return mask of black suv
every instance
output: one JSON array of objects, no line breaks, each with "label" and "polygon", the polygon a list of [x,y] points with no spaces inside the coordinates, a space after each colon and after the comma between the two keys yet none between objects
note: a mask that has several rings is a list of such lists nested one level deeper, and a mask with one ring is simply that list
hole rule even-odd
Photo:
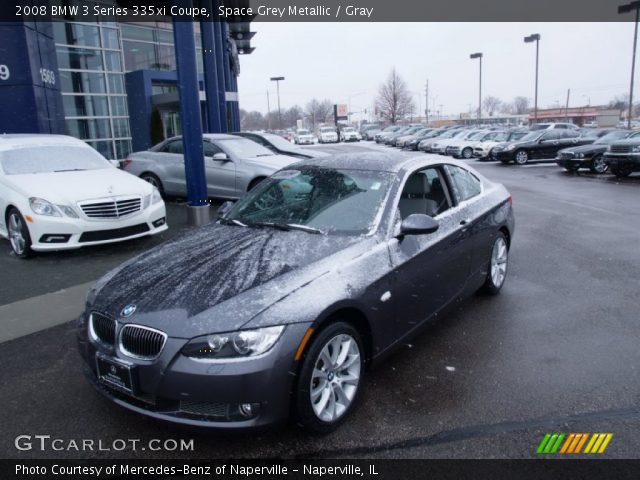
[{"label": "black suv", "polygon": [[554,160],[558,151],[569,146],[576,146],[593,143],[595,138],[580,137],[580,132],[576,129],[553,129],[549,130],[543,130],[533,131],[529,133],[516,142],[508,142],[498,145],[493,149],[492,156],[505,164],[513,162],[519,165],[524,165],[532,161],[550,161]]},{"label": "black suv", "polygon": [[608,166],[611,173],[620,178],[628,176],[633,172],[640,171],[640,135],[636,136],[632,138],[611,143],[604,155],[604,161]]},{"label": "black suv", "polygon": [[608,166],[604,160],[604,154],[610,144],[625,139],[638,136],[640,138],[640,132],[636,132],[628,130],[610,130],[591,144],[566,148],[559,151],[555,161],[560,166],[571,172],[575,172],[582,168],[589,168],[591,172],[600,174],[604,173],[608,170]]}]

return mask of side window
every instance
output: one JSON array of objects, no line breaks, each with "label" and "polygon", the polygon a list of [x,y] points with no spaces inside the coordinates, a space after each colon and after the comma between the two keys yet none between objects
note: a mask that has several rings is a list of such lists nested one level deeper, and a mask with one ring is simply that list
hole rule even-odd
[{"label": "side window", "polygon": [[574,129],[567,129],[567,130],[563,132],[564,139],[565,138],[574,138],[580,136],[580,132],[578,130]]},{"label": "side window", "polygon": [[203,146],[204,156],[207,157],[212,157],[217,153],[223,153],[223,151],[217,146],[212,143],[205,141],[204,143],[203,141]]},{"label": "side window", "polygon": [[165,152],[174,154],[178,154],[182,155],[183,153],[183,145],[181,140],[175,140],[171,142],[166,146]]},{"label": "side window", "polygon": [[451,178],[455,194],[459,202],[469,199],[481,193],[481,183],[473,174],[462,168],[450,165],[446,165],[446,168]]},{"label": "side window", "polygon": [[446,189],[446,186],[441,169],[437,167],[431,167],[412,173],[408,178],[402,192],[398,207],[401,215],[403,219],[412,214],[420,213],[434,217],[451,207],[451,203],[449,193]]}]

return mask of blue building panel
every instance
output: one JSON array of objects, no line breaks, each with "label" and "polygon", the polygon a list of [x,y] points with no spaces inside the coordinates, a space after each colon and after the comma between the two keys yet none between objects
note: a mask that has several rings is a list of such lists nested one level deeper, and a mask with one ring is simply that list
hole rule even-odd
[{"label": "blue building panel", "polygon": [[47,23],[24,22],[26,23],[4,23],[0,25],[0,103],[3,107],[3,113],[0,117],[0,133],[65,133],[64,113],[58,78],[57,63],[51,25]]}]

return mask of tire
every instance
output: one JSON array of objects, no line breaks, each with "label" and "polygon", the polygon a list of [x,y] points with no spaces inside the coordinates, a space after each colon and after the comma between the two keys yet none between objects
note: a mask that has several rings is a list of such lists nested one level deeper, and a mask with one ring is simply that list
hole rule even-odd
[{"label": "tire", "polygon": [[590,169],[591,173],[602,174],[606,173],[609,167],[604,161],[604,157],[600,154],[601,155],[595,155],[592,159]]},{"label": "tire", "polygon": [[32,243],[27,225],[25,220],[19,211],[15,207],[11,207],[8,212],[6,217],[7,231],[13,253],[20,258],[25,259],[31,257],[34,253],[31,247]]},{"label": "tire", "polygon": [[529,160],[528,153],[524,150],[519,150],[515,152],[514,158],[514,162],[518,165],[523,165],[527,164]]},{"label": "tire", "polygon": [[471,148],[467,147],[462,150],[461,155],[463,159],[467,160],[473,157],[473,152]]},{"label": "tire", "polygon": [[508,269],[508,254],[509,250],[505,235],[500,231],[495,240],[490,254],[488,270],[484,285],[480,288],[482,292],[492,295],[498,294],[504,284]]},{"label": "tire", "polygon": [[627,167],[628,166],[621,167],[617,165],[615,166],[611,166],[610,170],[615,176],[619,178],[623,178],[629,176],[632,172],[631,168]]},{"label": "tire", "polygon": [[161,181],[158,176],[150,172],[146,172],[139,176],[142,179],[153,185],[153,186],[157,188],[162,198],[165,198],[165,192]]},{"label": "tire", "polygon": [[257,177],[251,181],[248,187],[247,191],[250,191],[265,179],[267,177]]},{"label": "tire", "polygon": [[[336,429],[348,416],[356,404],[361,390],[364,376],[364,350],[361,336],[353,326],[343,321],[339,321],[331,324],[319,332],[308,348],[302,360],[302,364],[293,396],[293,411],[296,424],[313,433],[327,433]],[[350,365],[344,370],[331,369],[326,373],[325,358],[330,361],[336,346],[338,348],[337,361],[342,357],[343,348],[348,348],[341,365]]]}]

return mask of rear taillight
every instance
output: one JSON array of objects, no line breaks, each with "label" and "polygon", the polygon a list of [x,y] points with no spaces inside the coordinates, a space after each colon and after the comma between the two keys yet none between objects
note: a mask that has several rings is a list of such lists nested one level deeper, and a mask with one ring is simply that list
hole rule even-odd
[{"label": "rear taillight", "polygon": [[125,159],[122,163],[122,169],[126,169],[132,162],[132,160],[130,159]]},{"label": "rear taillight", "polygon": [[511,206],[513,202],[512,195],[509,195],[508,200],[508,202]]}]

